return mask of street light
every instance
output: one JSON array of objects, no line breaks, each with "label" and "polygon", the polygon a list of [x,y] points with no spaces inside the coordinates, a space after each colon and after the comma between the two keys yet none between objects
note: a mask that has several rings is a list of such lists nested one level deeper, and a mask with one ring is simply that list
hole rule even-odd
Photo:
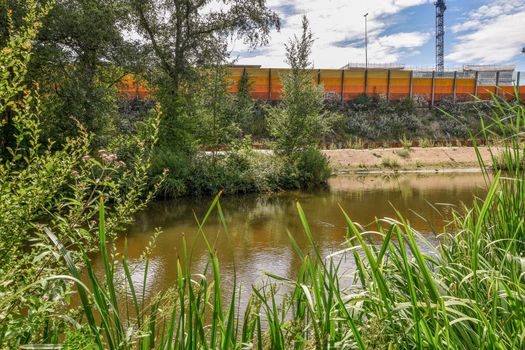
[{"label": "street light", "polygon": [[[368,39],[367,24],[367,20],[368,14],[367,12],[364,16],[365,20],[365,69],[368,69]],[[524,49],[525,51],[525,48]]]}]

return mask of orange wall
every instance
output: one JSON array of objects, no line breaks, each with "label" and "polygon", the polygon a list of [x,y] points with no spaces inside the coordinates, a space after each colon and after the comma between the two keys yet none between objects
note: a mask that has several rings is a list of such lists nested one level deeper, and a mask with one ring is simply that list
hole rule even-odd
[{"label": "orange wall", "polygon": [[[313,84],[323,85],[327,98],[335,98],[340,99],[343,95],[343,100],[350,101],[365,93],[365,86],[368,96],[381,96],[385,98],[389,96],[391,100],[398,100],[409,97],[411,88],[413,97],[419,97],[431,102],[433,82],[432,78],[411,78],[411,71],[383,70],[370,70],[366,72],[362,70],[334,70],[323,69],[319,70],[310,70]],[[251,87],[251,94],[254,99],[278,101],[282,98],[282,75],[286,73],[289,69],[250,68],[246,68]],[[131,99],[138,96],[143,99],[150,95],[150,89],[132,76],[128,74],[118,85],[119,92]],[[434,100],[439,101],[445,98],[454,98],[454,78],[434,78]],[[473,100],[476,90],[475,79],[458,78],[455,83],[456,87],[456,99],[460,101]],[[513,86],[478,86],[477,92],[480,99],[489,99],[497,92],[499,96],[505,96],[510,99],[515,97],[515,91]],[[238,83],[245,68],[228,68],[227,79],[230,93],[235,93],[238,89]],[[519,88],[519,97],[525,100],[525,86]]]},{"label": "orange wall", "polygon": [[[389,94],[390,100],[399,100],[410,96],[411,80],[411,71],[390,70],[390,80],[388,70],[370,70],[366,73],[362,70],[335,70],[323,69],[319,70],[311,70],[313,84],[321,83],[328,97],[342,98],[346,101],[352,100],[365,93],[365,85],[368,96],[381,96],[387,98]],[[289,69],[245,68],[250,78],[253,98],[277,101],[281,99],[282,91],[281,76]],[[434,82],[434,100],[439,101],[446,98],[454,98],[454,78],[441,78],[435,77]],[[456,100],[461,101],[472,100],[476,90],[475,87],[476,83],[475,79],[457,78],[455,83],[456,91]],[[432,78],[412,78],[412,96],[419,97],[431,102],[433,85]],[[484,99],[491,99],[491,94],[498,90],[499,96],[506,96],[510,98],[514,96],[514,87],[510,86],[497,88],[493,86],[478,86],[478,97]],[[229,80],[232,82],[230,92],[236,92],[239,80],[244,68],[228,68],[229,74]],[[525,86],[520,91],[520,96],[525,99]]]}]

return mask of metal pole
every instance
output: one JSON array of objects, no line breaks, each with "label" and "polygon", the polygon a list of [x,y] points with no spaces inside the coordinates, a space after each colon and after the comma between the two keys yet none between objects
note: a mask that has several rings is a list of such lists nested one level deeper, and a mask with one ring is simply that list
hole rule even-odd
[{"label": "metal pole", "polygon": [[409,90],[409,94],[410,98],[413,98],[413,71],[410,71],[410,81],[409,86],[410,86]]},{"label": "metal pole", "polygon": [[367,20],[368,14],[367,12],[364,16],[365,20],[365,69],[368,69],[368,37],[367,24]]},{"label": "metal pole", "polygon": [[516,89],[516,93],[519,101],[520,97],[520,80],[521,72],[519,71],[518,70],[517,74]]},{"label": "metal pole", "polygon": [[367,89],[368,91],[368,71],[366,68],[365,72],[365,76],[364,83],[365,81],[364,91],[364,95],[367,96],[368,94]]},{"label": "metal pole", "polygon": [[457,96],[457,71],[454,72],[453,89],[453,101],[456,102]]},{"label": "metal pole", "polygon": [[391,71],[389,68],[387,76],[387,100],[389,103],[391,96]]},{"label": "metal pole", "polygon": [[432,74],[432,80],[431,97],[431,106],[434,107],[435,101],[435,71],[433,71]]},{"label": "metal pole", "polygon": [[270,67],[269,72],[269,90],[268,95],[269,101],[272,101],[272,70]]},{"label": "metal pole", "polygon": [[478,97],[478,85],[479,77],[479,73],[477,70],[475,73],[475,87],[474,96],[477,97]]},{"label": "metal pole", "polygon": [[499,96],[499,87],[500,73],[498,70],[496,73],[496,96]]},{"label": "metal pole", "polygon": [[345,77],[345,73],[344,69],[342,69],[341,80],[341,102],[345,101],[344,100],[344,92],[345,86],[344,81]]}]

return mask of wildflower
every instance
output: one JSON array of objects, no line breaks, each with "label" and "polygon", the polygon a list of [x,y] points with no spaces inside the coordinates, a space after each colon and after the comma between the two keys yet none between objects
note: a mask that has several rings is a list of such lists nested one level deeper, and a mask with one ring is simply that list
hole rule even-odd
[{"label": "wildflower", "polygon": [[118,159],[117,155],[108,153],[103,153],[101,156],[102,160],[104,164],[108,165],[114,162]]}]

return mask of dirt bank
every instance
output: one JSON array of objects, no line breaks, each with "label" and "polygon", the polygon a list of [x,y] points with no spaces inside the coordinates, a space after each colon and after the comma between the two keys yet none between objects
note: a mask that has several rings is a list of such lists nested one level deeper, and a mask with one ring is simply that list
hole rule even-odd
[{"label": "dirt bank", "polygon": [[[397,148],[369,149],[357,150],[353,149],[333,150],[326,150],[322,152],[327,156],[334,171],[339,173],[350,172],[419,170],[424,170],[439,171],[447,169],[457,169],[478,168],[478,161],[474,147],[442,147],[424,148],[414,147],[409,149]],[[480,152],[485,161],[490,160],[490,154],[487,147],[480,147]]]}]

